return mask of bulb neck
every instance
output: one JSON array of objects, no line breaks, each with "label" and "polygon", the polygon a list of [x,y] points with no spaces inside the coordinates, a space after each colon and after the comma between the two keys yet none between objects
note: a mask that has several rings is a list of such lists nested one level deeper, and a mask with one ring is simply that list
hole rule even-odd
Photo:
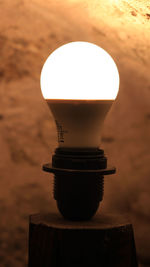
[{"label": "bulb neck", "polygon": [[66,149],[66,147],[73,149],[72,148],[76,149],[76,147],[85,149],[88,147],[92,149],[93,148],[99,147],[100,141],[100,135],[102,126],[105,118],[114,100],[98,100],[96,101],[92,100],[86,101],[84,100],[80,101],[74,100],[62,101],[64,100],[53,101],[47,100],[47,103],[54,117],[57,129],[59,147]]}]

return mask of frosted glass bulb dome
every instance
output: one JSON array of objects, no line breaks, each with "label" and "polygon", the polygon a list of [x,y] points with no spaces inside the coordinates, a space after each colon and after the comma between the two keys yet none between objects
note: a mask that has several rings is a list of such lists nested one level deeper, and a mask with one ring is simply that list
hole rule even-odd
[{"label": "frosted glass bulb dome", "polygon": [[47,59],[42,69],[41,76],[41,87],[43,95],[54,117],[56,124],[58,136],[58,141],[59,147],[92,148],[99,147],[100,143],[100,133],[104,119],[117,95],[119,87],[119,74],[116,65],[110,55],[101,48],[94,44],[86,42],[71,42],[56,49]]},{"label": "frosted glass bulb dome", "polygon": [[119,75],[117,67],[114,61],[110,55],[103,49],[96,45],[88,42],[71,42],[60,47],[55,50],[47,59],[42,69],[41,76],[41,86],[43,97],[46,99],[51,99],[59,100],[57,99],[72,100],[114,100],[117,95],[119,87]]}]

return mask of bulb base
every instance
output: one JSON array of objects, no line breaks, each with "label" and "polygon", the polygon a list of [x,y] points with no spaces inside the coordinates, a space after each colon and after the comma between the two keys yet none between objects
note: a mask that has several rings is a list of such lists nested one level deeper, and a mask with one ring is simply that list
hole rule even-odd
[{"label": "bulb base", "polygon": [[104,177],[97,174],[93,175],[94,174],[80,174],[72,173],[74,174],[55,175],[54,180],[54,197],[57,202],[57,206],[60,212],[65,219],[76,221],[87,220],[91,219],[96,212],[99,206],[99,204],[103,197]]},{"label": "bulb base", "polygon": [[100,149],[94,149],[60,148],[60,147],[55,150],[55,153],[52,157],[52,164],[45,164],[42,169],[47,172],[52,172],[54,175],[54,197],[57,203],[58,209],[65,219],[76,221],[87,220],[91,219],[97,211],[100,202],[103,198],[104,184],[104,175],[107,175],[115,173],[115,168],[107,168],[107,159],[104,155],[104,151]]},{"label": "bulb base", "polygon": [[[54,197],[57,202],[58,209],[65,219],[74,220],[74,221],[87,220],[91,219],[96,212],[99,206],[100,201],[102,201],[103,195],[104,181],[104,177],[96,173],[89,173],[88,170],[99,169],[105,169],[107,166],[107,160],[104,155],[104,151],[100,149],[89,149],[61,148],[57,148],[52,158],[52,166],[54,167],[74,170],[72,173],[66,173],[68,172],[57,174],[55,172],[54,181]],[[87,170],[85,173],[76,173],[75,170]]]}]

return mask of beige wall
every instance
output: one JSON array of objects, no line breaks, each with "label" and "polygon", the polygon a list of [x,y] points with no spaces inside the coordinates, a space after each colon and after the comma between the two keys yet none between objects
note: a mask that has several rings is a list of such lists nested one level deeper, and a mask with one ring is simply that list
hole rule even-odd
[{"label": "beige wall", "polygon": [[[115,60],[119,69],[121,81],[119,95],[108,116],[103,129],[103,147],[110,163],[114,164],[117,168],[117,174],[106,179],[104,200],[102,206],[103,210],[123,213],[130,212],[134,226],[137,250],[141,262],[150,262],[149,250],[150,244],[149,226],[150,222],[150,155],[149,151],[150,139],[150,14],[150,1],[122,0],[67,0],[62,1],[22,0],[0,0],[0,7],[0,140],[1,153],[0,158],[0,208],[3,218],[0,222],[0,226],[2,230],[0,255],[9,266],[24,266],[28,220],[28,214],[56,208],[52,195],[52,179],[46,174],[41,171],[41,165],[50,160],[52,152],[56,146],[56,135],[54,122],[49,111],[42,98],[39,82],[41,68],[45,60],[52,50],[64,43],[71,41],[84,40],[93,42],[99,45],[109,52]],[[5,251],[11,256],[6,259]]]}]

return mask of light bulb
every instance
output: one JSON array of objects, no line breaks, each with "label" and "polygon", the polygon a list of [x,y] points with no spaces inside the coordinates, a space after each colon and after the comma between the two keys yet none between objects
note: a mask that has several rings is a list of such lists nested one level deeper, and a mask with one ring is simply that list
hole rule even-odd
[{"label": "light bulb", "polygon": [[119,85],[119,74],[115,63],[108,53],[97,45],[87,42],[71,42],[56,49],[47,59],[42,69],[41,76],[41,88],[43,96],[46,100],[48,105],[50,108],[55,119],[58,133],[58,142],[60,147],[97,148],[100,144],[100,134],[103,122],[105,117],[118,93]]},{"label": "light bulb", "polygon": [[97,45],[87,42],[71,42],[56,49],[47,59],[42,69],[41,76],[41,85],[42,93],[55,119],[58,135],[58,147],[52,157],[52,164],[44,164],[43,170],[54,173],[54,197],[57,202],[58,209],[65,218],[73,220],[86,220],[91,218],[95,213],[103,196],[104,175],[115,173],[115,168],[107,168],[107,160],[102,149],[99,149],[100,143],[101,128],[105,117],[117,95],[119,87],[119,75],[116,65],[110,55]]}]

